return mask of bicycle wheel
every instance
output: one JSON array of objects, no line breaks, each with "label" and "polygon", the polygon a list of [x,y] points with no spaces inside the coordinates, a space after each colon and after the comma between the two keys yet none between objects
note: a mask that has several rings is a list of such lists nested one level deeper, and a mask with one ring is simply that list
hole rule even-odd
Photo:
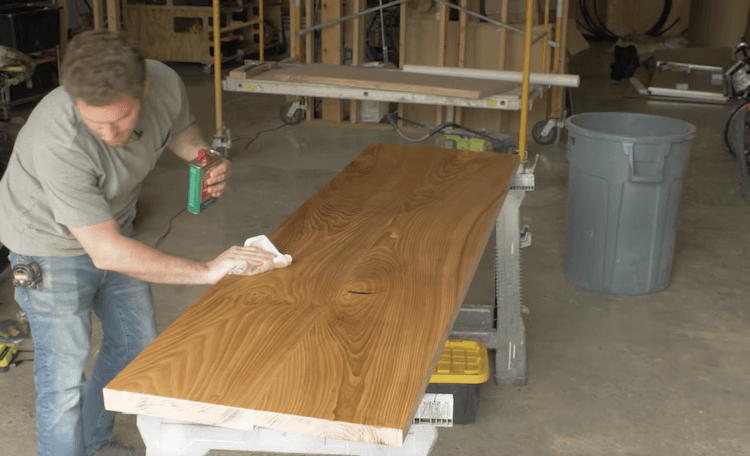
[{"label": "bicycle wheel", "polygon": [[[722,138],[728,153],[733,157],[736,157],[736,147],[730,137],[730,131],[734,123],[739,122],[744,122],[745,136],[746,139],[750,139],[748,135],[750,128],[748,114],[750,108],[747,100],[741,100],[738,104],[734,105],[725,120],[722,131]],[[748,151],[745,145],[749,142],[747,141],[739,145],[739,148],[744,151],[746,156]]]},{"label": "bicycle wheel", "polygon": [[750,203],[750,155],[747,153],[750,149],[750,109],[745,101],[732,109],[724,124],[723,135],[725,143],[730,154],[734,156],[737,166],[743,198]]}]

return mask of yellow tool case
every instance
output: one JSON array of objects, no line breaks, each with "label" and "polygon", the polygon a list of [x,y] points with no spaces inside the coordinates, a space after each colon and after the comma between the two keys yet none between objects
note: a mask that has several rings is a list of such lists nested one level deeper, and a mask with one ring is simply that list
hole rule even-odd
[{"label": "yellow tool case", "polygon": [[486,346],[481,342],[466,340],[447,340],[429,384],[425,393],[452,394],[454,399],[453,418],[453,424],[457,425],[474,423],[479,409],[480,395],[480,386],[489,379],[488,355]]}]

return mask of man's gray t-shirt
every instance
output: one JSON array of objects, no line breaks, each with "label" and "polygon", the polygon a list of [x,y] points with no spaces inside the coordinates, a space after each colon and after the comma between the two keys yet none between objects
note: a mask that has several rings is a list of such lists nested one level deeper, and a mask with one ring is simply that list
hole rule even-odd
[{"label": "man's gray t-shirt", "polygon": [[82,255],[86,253],[67,227],[82,227],[101,223],[114,218],[122,228],[128,228],[135,216],[135,207],[142,183],[174,135],[191,125],[195,119],[190,113],[185,88],[179,76],[162,62],[146,60],[147,70],[150,81],[145,100],[141,104],[140,116],[130,140],[123,147],[109,147],[85,125],[71,97],[64,87],[58,87],[40,101],[19,133],[7,168],[0,183],[0,242],[13,252],[21,255],[66,257]]}]

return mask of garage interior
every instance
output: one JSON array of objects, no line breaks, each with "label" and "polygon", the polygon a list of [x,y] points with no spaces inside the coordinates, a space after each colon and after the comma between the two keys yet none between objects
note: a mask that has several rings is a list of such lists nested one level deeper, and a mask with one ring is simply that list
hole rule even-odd
[{"label": "garage interior", "polygon": [[[519,211],[519,234],[527,225],[534,239],[521,253],[521,304],[525,307],[526,385],[497,385],[491,378],[479,387],[479,408],[472,423],[440,428],[431,456],[478,455],[750,455],[750,305],[750,199],[743,195],[742,172],[723,141],[726,120],[743,98],[725,85],[690,79],[700,71],[670,71],[656,62],[674,60],[683,65],[720,66],[722,78],[743,55],[735,49],[750,28],[750,0],[676,0],[656,3],[643,0],[564,0],[565,32],[559,74],[580,75],[580,86],[556,91],[549,85],[537,89],[526,122],[518,111],[318,98],[299,114],[289,110],[297,96],[221,90],[221,115],[231,134],[232,177],[224,195],[198,216],[186,211],[188,165],[171,153],[163,154],[143,184],[136,230],[140,241],[171,254],[206,261],[253,236],[271,233],[371,144],[441,146],[438,133],[415,143],[404,139],[425,136],[426,130],[404,121],[400,136],[386,118],[389,112],[430,128],[451,120],[473,131],[485,131],[499,138],[525,143],[526,161],[536,161],[534,189],[527,192]],[[578,114],[608,112],[649,114],[680,120],[696,127],[681,188],[668,287],[640,296],[601,294],[566,280],[566,235],[569,202],[570,134],[565,125],[553,127],[558,137],[547,146],[533,140],[531,129],[551,118],[563,121]],[[396,68],[408,64],[524,72],[524,37],[458,11],[445,18],[448,8],[427,0],[412,0],[397,7],[406,18],[364,16],[342,23],[307,42],[291,36],[308,22],[295,23],[295,2],[265,1],[264,31],[252,19],[258,11],[257,3],[227,20],[237,22],[238,38],[222,42],[221,80],[250,61],[308,63]],[[191,109],[208,140],[216,133],[215,61],[206,23],[197,33],[194,20],[211,6],[198,0],[159,7],[158,2],[108,1],[89,12],[87,0],[68,0],[58,13],[63,37],[41,50],[18,49],[41,61],[31,87],[17,84],[0,123],[2,153],[10,154],[14,136],[42,95],[57,86],[57,59],[67,35],[94,28],[118,27],[140,44],[145,56],[167,62],[185,81]],[[0,455],[29,456],[36,454],[33,335],[19,343],[15,365],[0,375],[2,401]],[[167,328],[212,286],[152,285],[159,332]],[[527,21],[525,0],[460,0],[460,6],[522,29]],[[491,306],[495,298],[494,234],[477,268],[464,302]],[[134,414],[117,414],[114,439],[147,454]],[[12,271],[6,263],[0,279],[0,321],[18,319]],[[316,24],[374,7],[370,3],[329,5],[323,1]],[[554,73],[554,47],[544,53],[544,39],[532,46],[531,71]],[[158,8],[175,25],[175,40],[145,41],[161,19],[147,8]],[[533,2],[534,33],[545,33],[545,0]],[[94,325],[88,373],[93,365],[102,336],[99,324]],[[556,1],[552,1],[546,34],[554,42]],[[655,95],[657,83],[676,88],[680,95]],[[210,455],[267,454],[214,449]],[[193,46],[179,34],[202,37],[204,46]],[[0,21],[7,12],[19,5],[0,1]],[[0,60],[0,84],[11,79]],[[491,350],[489,372],[494,372],[496,358]],[[662,25],[649,36],[644,32],[660,21]],[[638,53],[624,52],[632,44]]]}]

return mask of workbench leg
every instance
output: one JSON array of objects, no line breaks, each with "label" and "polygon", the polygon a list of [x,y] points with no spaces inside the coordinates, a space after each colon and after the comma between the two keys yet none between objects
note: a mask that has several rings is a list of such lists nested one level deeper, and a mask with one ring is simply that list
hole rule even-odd
[{"label": "workbench leg", "polygon": [[511,386],[522,386],[527,384],[526,373],[525,326],[521,315],[523,307],[521,302],[519,208],[525,196],[524,190],[509,190],[496,223],[495,274],[497,320],[497,343],[495,369],[495,380],[498,385]]}]

